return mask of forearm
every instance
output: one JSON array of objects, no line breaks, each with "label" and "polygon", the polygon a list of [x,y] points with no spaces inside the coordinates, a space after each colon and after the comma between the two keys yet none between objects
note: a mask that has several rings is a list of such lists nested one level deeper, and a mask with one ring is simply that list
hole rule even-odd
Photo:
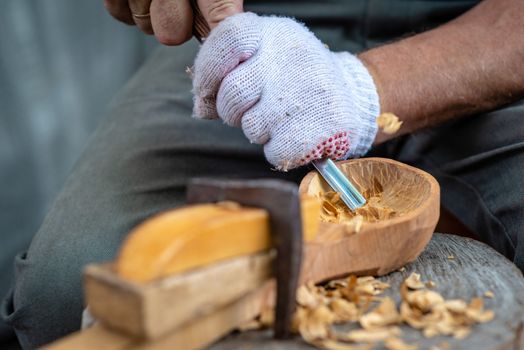
[{"label": "forearm", "polygon": [[[522,20],[524,13],[524,0],[487,0],[458,18],[440,27],[391,44],[382,46],[363,53],[359,56],[371,73],[378,89],[382,112],[393,112],[405,123],[397,135],[407,133],[451,119],[493,109],[499,106],[524,97],[524,24]],[[378,134],[375,142],[383,142],[393,136]]]}]

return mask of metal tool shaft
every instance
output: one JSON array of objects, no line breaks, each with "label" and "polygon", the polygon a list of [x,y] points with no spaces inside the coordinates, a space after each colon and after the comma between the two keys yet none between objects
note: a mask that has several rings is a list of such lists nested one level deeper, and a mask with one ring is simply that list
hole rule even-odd
[{"label": "metal tool shaft", "polygon": [[361,195],[355,187],[336,165],[330,158],[314,160],[312,163],[326,181],[336,192],[340,193],[342,201],[353,211],[363,206],[366,202],[365,198]]}]

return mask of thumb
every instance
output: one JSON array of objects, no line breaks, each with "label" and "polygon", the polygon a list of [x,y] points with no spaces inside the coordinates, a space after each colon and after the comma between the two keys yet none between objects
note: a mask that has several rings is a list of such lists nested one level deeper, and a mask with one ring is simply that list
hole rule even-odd
[{"label": "thumb", "polygon": [[193,82],[194,106],[194,116],[203,119],[217,119],[216,100],[217,94],[223,79],[240,64],[253,56],[259,48],[261,36],[261,32],[259,24],[259,17],[252,13],[244,13],[227,18],[221,25],[216,27],[205,40],[199,51],[195,60]]},{"label": "thumb", "polygon": [[243,12],[243,0],[197,0],[197,4],[200,11],[210,29],[212,29],[218,25],[222,20],[232,15],[237,14]]}]

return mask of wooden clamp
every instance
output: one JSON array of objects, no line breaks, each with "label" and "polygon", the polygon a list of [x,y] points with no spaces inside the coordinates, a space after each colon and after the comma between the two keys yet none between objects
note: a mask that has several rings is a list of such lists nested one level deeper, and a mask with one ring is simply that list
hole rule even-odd
[{"label": "wooden clamp", "polygon": [[291,322],[293,313],[295,309],[295,297],[301,266],[303,241],[300,202],[298,186],[290,182],[279,180],[233,180],[195,179],[188,184],[187,199],[188,204],[227,201],[233,201],[246,206],[261,207],[268,211],[269,215],[270,230],[272,241],[277,253],[274,265],[274,274],[277,282],[276,291],[277,295],[274,330],[274,338],[283,339],[291,337]]}]

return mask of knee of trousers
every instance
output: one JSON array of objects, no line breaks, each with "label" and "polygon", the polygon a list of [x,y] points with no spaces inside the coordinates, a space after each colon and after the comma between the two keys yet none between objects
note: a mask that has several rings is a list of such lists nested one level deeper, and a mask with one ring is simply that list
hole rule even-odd
[{"label": "knee of trousers", "polygon": [[15,257],[15,282],[10,292],[2,301],[1,312],[4,319],[14,330],[20,343],[24,349],[34,349],[53,341],[80,328],[81,316],[83,306],[81,286],[81,266],[76,265],[72,260],[68,263],[64,257],[39,255],[31,256],[23,252]]}]

